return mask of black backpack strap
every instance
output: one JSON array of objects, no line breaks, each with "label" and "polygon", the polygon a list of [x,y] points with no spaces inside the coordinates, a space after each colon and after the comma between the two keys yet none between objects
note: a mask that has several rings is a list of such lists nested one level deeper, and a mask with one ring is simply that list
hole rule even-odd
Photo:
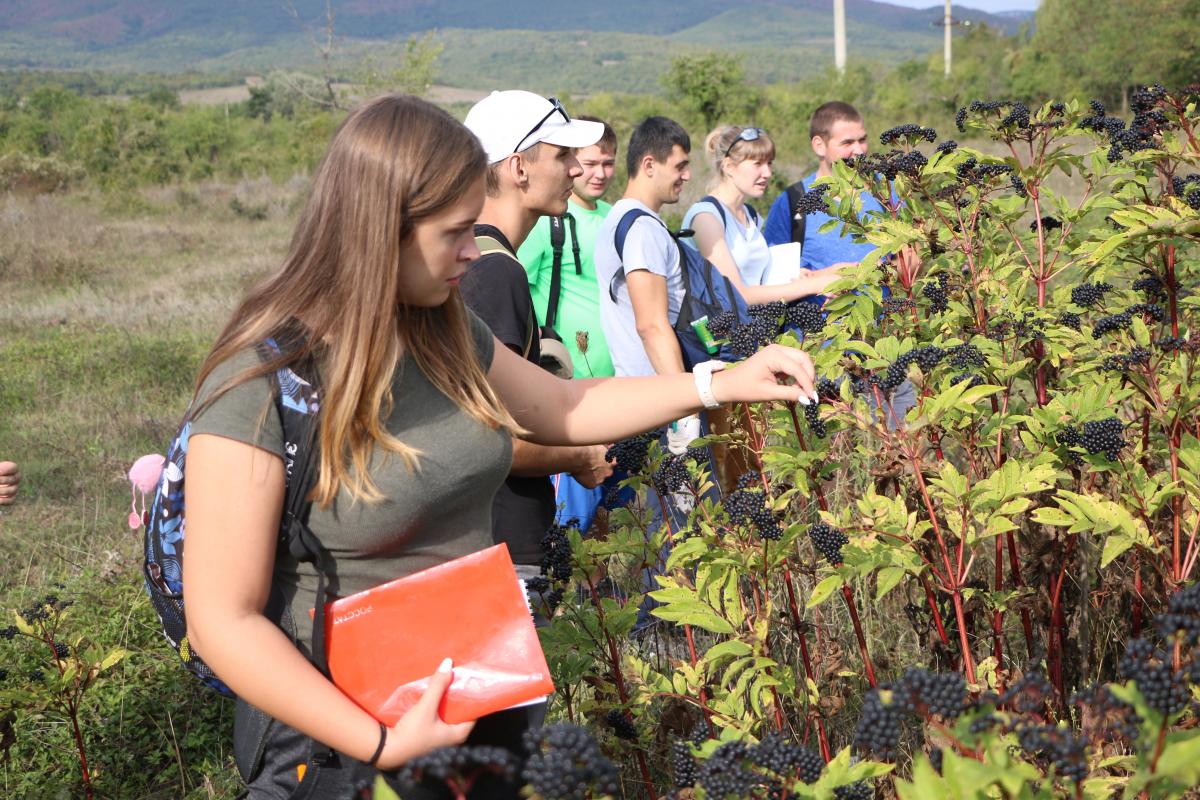
[{"label": "black backpack strap", "polygon": [[570,231],[571,243],[576,275],[582,275],[582,269],[581,254],[575,218],[569,212],[565,215]]},{"label": "black backpack strap", "polygon": [[754,227],[758,228],[759,224],[760,218],[758,211],[751,205],[748,202],[745,207],[748,218]]},{"label": "black backpack strap", "polygon": [[[569,212],[561,216],[550,217],[550,227],[552,254],[551,279],[546,312],[544,318],[544,329],[555,330],[561,291],[562,260],[565,238],[566,219],[574,221]],[[543,337],[547,331],[543,330]]]},{"label": "black backpack strap", "polygon": [[807,215],[798,213],[800,201],[805,192],[804,181],[797,181],[787,188],[786,193],[791,222],[791,240],[803,244],[805,235]]}]

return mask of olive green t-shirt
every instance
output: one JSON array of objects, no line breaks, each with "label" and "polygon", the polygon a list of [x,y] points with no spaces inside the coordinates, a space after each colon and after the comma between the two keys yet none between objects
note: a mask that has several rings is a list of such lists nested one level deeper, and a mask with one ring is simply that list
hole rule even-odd
[{"label": "olive green t-shirt", "polygon": [[[346,596],[492,546],[491,501],[511,467],[512,440],[506,431],[490,429],[469,415],[431,384],[407,353],[397,366],[392,388],[394,406],[385,426],[393,435],[421,452],[418,471],[410,472],[401,458],[376,448],[371,464],[371,476],[385,499],[377,503],[354,502],[343,489],[329,509],[312,505],[308,526],[328,550],[335,566],[330,588],[337,596]],[[271,398],[272,380],[264,376],[228,391],[194,418],[190,435],[215,434],[254,445],[283,458],[283,427]],[[312,564],[299,562],[281,550],[276,557],[274,580],[288,603],[297,633],[306,653],[311,639],[310,611],[315,603],[318,576]],[[201,399],[235,375],[256,363],[258,356],[250,350],[217,367],[201,389]],[[482,320],[469,314],[475,353],[485,373],[492,362],[494,338]]]}]

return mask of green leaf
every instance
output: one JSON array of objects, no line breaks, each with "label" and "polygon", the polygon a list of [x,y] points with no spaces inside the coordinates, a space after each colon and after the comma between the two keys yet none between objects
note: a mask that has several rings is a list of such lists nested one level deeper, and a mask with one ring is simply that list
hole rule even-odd
[{"label": "green leaf", "polygon": [[1103,549],[1100,564],[1101,568],[1107,567],[1110,563],[1132,547],[1134,543],[1132,537],[1127,534],[1121,533],[1110,533],[1106,538]]},{"label": "green leaf", "polygon": [[1034,521],[1040,524],[1057,527],[1069,527],[1073,525],[1077,522],[1076,518],[1068,514],[1059,507],[1044,506],[1035,509],[1031,516]]},{"label": "green leaf", "polygon": [[895,566],[882,568],[877,575],[877,581],[876,602],[882,600],[904,577],[907,573],[906,568]]},{"label": "green leaf", "polygon": [[811,609],[825,602],[831,596],[833,592],[841,587],[844,581],[841,576],[836,574],[828,576],[818,583],[806,603],[806,609]]}]

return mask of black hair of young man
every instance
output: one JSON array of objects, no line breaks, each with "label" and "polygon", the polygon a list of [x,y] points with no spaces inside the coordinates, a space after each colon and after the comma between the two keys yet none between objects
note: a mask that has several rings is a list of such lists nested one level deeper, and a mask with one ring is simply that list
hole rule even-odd
[{"label": "black hair of young man", "polygon": [[686,152],[690,152],[690,139],[685,129],[675,121],[661,116],[652,116],[641,122],[633,131],[631,135],[626,157],[628,175],[631,179],[637,174],[640,163],[648,153],[657,161],[664,162],[669,158],[674,146],[678,145]]}]

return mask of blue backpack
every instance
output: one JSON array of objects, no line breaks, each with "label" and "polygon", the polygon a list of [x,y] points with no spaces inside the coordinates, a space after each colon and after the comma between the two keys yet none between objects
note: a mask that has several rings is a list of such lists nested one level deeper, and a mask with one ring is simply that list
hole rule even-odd
[{"label": "blue backpack", "polygon": [[[678,251],[684,293],[674,331],[679,342],[685,368],[689,371],[697,364],[715,358],[725,361],[736,361],[741,358],[733,354],[727,344],[706,345],[692,324],[704,319],[712,319],[725,312],[731,312],[736,316],[737,324],[744,324],[750,320],[745,301],[730,281],[694,248],[684,246],[680,239],[693,235],[689,229],[671,234]],[[623,261],[623,250],[626,238],[633,224],[642,217],[648,217],[667,228],[658,217],[643,209],[633,208],[623,214],[616,227],[614,241],[618,258]],[[624,273],[618,270],[609,285],[609,296],[616,303],[616,279]]]},{"label": "blue backpack", "polygon": [[[280,530],[279,548],[285,548],[297,559],[314,563],[319,574],[318,597],[313,633],[313,658],[325,673],[324,620],[327,580],[332,571],[332,559],[306,525],[311,504],[306,498],[315,480],[314,447],[317,425],[319,386],[315,366],[309,360],[279,367],[272,375],[277,390],[274,401],[284,432],[286,491]],[[144,581],[151,603],[159,617],[163,633],[180,656],[185,667],[209,687],[227,696],[234,694],[188,646],[182,577],[185,531],[185,465],[191,428],[191,409],[170,444],[145,526],[144,547]],[[282,600],[273,586],[265,614],[294,637]],[[277,340],[270,337],[255,348],[262,362],[278,362],[285,352]]]}]

